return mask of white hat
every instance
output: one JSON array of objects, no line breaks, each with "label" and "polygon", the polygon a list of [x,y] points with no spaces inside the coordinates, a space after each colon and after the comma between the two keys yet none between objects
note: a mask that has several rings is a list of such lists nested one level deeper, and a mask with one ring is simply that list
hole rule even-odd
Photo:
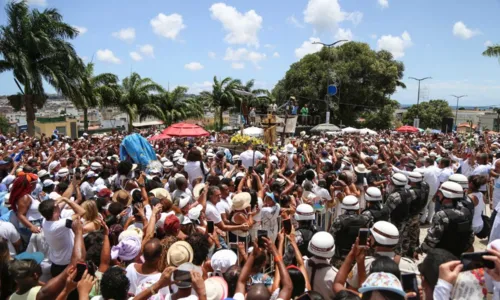
[{"label": "white hat", "polygon": [[167,162],[169,160],[165,157],[161,157],[160,162],[163,163]]},{"label": "white hat", "polygon": [[347,195],[349,196],[345,196],[341,204],[341,208],[347,210],[359,210],[359,202],[357,197],[353,195]]},{"label": "white hat", "polygon": [[233,161],[239,161],[240,159],[240,155],[234,155],[232,158]]},{"label": "white hat", "polygon": [[410,182],[419,183],[417,182],[422,182],[423,178],[423,175],[421,173],[417,172],[409,172],[408,174],[408,178]]},{"label": "white hat", "polygon": [[468,179],[465,175],[461,174],[454,174],[450,176],[449,175],[448,181],[454,182],[460,184],[464,190],[468,189],[469,188],[468,183]]},{"label": "white hat", "polygon": [[182,158],[179,158],[177,162],[178,165],[183,166],[187,163],[186,159]]},{"label": "white hat", "polygon": [[386,221],[379,221],[374,224],[370,230],[371,234],[376,242],[381,245],[385,245],[392,246],[397,244],[399,240],[399,232],[396,226]]},{"label": "white hat", "polygon": [[287,144],[285,147],[286,152],[289,153],[295,153],[295,147],[291,144]]},{"label": "white hat", "polygon": [[97,175],[96,173],[92,171],[88,171],[85,176],[88,178],[94,177],[98,177],[98,173]]},{"label": "white hat", "polygon": [[439,189],[443,194],[445,198],[452,199],[461,199],[464,197],[464,193],[463,189],[461,185],[455,182],[449,181],[443,183]]},{"label": "white hat", "polygon": [[194,207],[193,207],[188,211],[187,218],[194,221],[198,221],[199,223],[199,219],[203,206],[200,204]]},{"label": "white hat", "polygon": [[205,183],[198,183],[193,189],[193,195],[195,199],[197,199],[199,198],[202,191],[205,187]]},{"label": "white hat", "polygon": [[48,169],[51,170],[55,169],[56,167],[60,165],[60,162],[58,160],[54,160],[56,161],[53,161],[49,164]]},{"label": "white hat", "polygon": [[39,178],[43,177],[49,174],[46,170],[42,169],[43,170],[40,170],[37,174]]},{"label": "white hat", "polygon": [[163,163],[163,167],[166,169],[172,169],[174,166],[172,162],[171,161],[167,161]]},{"label": "white hat", "polygon": [[95,171],[96,170],[102,169],[102,165],[100,163],[96,162],[92,162],[90,168]]},{"label": "white hat", "polygon": [[[207,157],[210,158],[214,158],[215,156],[216,155],[212,152],[207,152]],[[234,160],[234,157],[233,158]]]},{"label": "white hat", "polygon": [[235,210],[242,210],[248,208],[250,205],[251,199],[251,195],[247,192],[241,192],[243,193],[239,193],[233,196],[232,203],[232,209]]},{"label": "white hat", "polygon": [[51,179],[47,179],[43,181],[43,187],[47,187],[55,184],[54,181],[51,180]]},{"label": "white hat", "polygon": [[315,216],[314,209],[311,205],[307,204],[299,204],[296,209],[295,218],[298,221],[315,220]]},{"label": "white hat", "polygon": [[354,168],[357,173],[363,174],[371,172],[366,168],[367,167],[363,164],[359,164]]},{"label": "white hat", "polygon": [[374,145],[372,145],[368,148],[375,153],[378,153],[379,152],[378,148]]},{"label": "white hat", "polygon": [[174,175],[174,179],[176,179],[181,177],[185,178],[185,176],[181,173],[177,173]]},{"label": "white hat", "polygon": [[192,223],[192,222],[188,217],[184,216],[182,219],[181,225],[193,224]]},{"label": "white hat", "polygon": [[225,250],[220,250],[214,253],[211,258],[211,265],[214,271],[223,274],[228,271],[229,268],[236,264],[238,259],[237,255],[233,251],[228,249],[223,249]]},{"label": "white hat", "polygon": [[380,189],[376,187],[370,187],[366,190],[365,195],[365,200],[368,201],[382,201],[382,195]]},{"label": "white hat", "polygon": [[437,153],[435,152],[430,152],[429,155],[431,157],[437,157]]},{"label": "white hat", "polygon": [[335,248],[335,244],[333,236],[329,233],[325,231],[321,231],[316,233],[315,233],[309,242],[308,247],[308,251],[312,254],[319,257],[326,258],[331,258],[334,254]]},{"label": "white hat", "polygon": [[404,186],[408,184],[408,179],[404,174],[400,173],[395,173],[391,178],[392,183],[396,186]]},{"label": "white hat", "polygon": [[62,168],[57,172],[57,176],[62,177],[64,177],[68,175],[69,174],[69,170],[66,168]]},{"label": "white hat", "polygon": [[179,208],[181,209],[185,207],[190,201],[191,197],[190,196],[186,194],[186,195],[181,196],[179,200]]}]

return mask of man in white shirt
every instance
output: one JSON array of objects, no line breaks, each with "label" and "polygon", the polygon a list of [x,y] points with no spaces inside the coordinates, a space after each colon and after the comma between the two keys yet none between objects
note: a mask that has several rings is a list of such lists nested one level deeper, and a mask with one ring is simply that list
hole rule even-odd
[{"label": "man in white shirt", "polygon": [[10,256],[13,257],[18,253],[21,251],[22,243],[20,235],[17,230],[12,223],[0,220],[0,238],[5,239],[7,242],[9,250]]},{"label": "man in white shirt", "polygon": [[248,142],[246,146],[247,146],[247,150],[244,152],[240,154],[240,160],[242,161],[242,165],[247,169],[251,166],[254,166],[258,160],[262,159],[264,156],[261,152],[253,150],[252,142]]},{"label": "man in white shirt", "polygon": [[86,199],[92,199],[96,193],[96,189],[94,185],[95,181],[99,175],[92,171],[88,171],[86,175],[87,180],[81,184],[80,188],[81,190],[82,196]]},{"label": "man in white shirt", "polygon": [[232,210],[232,198],[230,193],[229,188],[226,184],[222,184],[220,185],[221,193],[221,201],[219,201],[216,205],[217,210],[218,210],[221,215],[221,217],[226,224],[230,224],[230,222],[229,217]]},{"label": "man in white shirt", "polygon": [[208,221],[212,221],[220,230],[225,231],[232,231],[239,230],[248,231],[250,226],[246,223],[239,225],[226,225],[223,221],[221,215],[219,211],[216,207],[217,203],[221,201],[221,192],[218,186],[209,186],[207,193],[207,201],[205,213],[206,217]]}]

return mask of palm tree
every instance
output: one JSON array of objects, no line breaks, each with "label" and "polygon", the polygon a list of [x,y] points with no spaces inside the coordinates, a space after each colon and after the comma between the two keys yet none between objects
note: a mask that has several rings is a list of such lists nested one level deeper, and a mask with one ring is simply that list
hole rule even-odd
[{"label": "palm tree", "polygon": [[486,50],[482,53],[483,56],[492,57],[500,57],[500,46],[499,44],[495,44],[497,45],[488,46]]},{"label": "palm tree", "polygon": [[238,100],[238,96],[235,92],[241,85],[240,80],[234,79],[227,77],[220,81],[214,75],[214,82],[212,88],[212,92],[203,92],[200,94],[205,104],[210,104],[218,110],[219,118],[219,122],[218,124],[220,130],[223,126],[223,113],[231,107],[232,107],[236,104]]},{"label": "palm tree", "polygon": [[123,80],[120,89],[120,97],[117,102],[117,106],[128,115],[129,123],[128,131],[132,132],[133,127],[132,123],[140,114],[141,107],[144,107],[151,102],[151,93],[156,92],[160,93],[164,92],[163,88],[149,78],[143,78],[138,74],[134,72]]},{"label": "palm tree", "polygon": [[494,108],[493,110],[497,115],[497,116],[496,129],[497,132],[500,132],[500,108]]},{"label": "palm tree", "polygon": [[[21,93],[8,97],[12,106],[17,110],[25,108],[29,135],[34,135],[34,125],[36,108],[41,108],[47,99],[43,85],[45,81],[66,97],[71,95],[73,87],[81,83],[81,78],[74,75],[83,70],[83,65],[72,45],[66,40],[75,38],[78,34],[78,30],[63,22],[61,14],[55,9],[46,9],[42,12],[36,9],[30,11],[25,1],[11,1],[6,5],[7,25],[0,26],[0,53],[3,57],[0,61],[0,73],[8,70],[13,71],[14,80]],[[72,64],[75,72],[66,72]]]},{"label": "palm tree", "polygon": [[94,63],[88,63],[85,67],[84,71],[82,74],[82,84],[75,88],[79,89],[73,94],[72,100],[76,107],[83,110],[84,122],[84,131],[88,131],[88,109],[98,107],[108,106],[116,104],[119,97],[118,82],[118,78],[116,75],[109,73],[104,73],[94,76]]},{"label": "palm tree", "polygon": [[149,116],[155,117],[164,122],[165,125],[170,125],[175,122],[190,118],[201,118],[204,114],[204,110],[201,103],[192,98],[186,98],[188,88],[184,87],[177,87],[172,91],[165,91],[158,95],[153,95],[150,103],[145,104],[141,109],[140,116],[142,118]]}]

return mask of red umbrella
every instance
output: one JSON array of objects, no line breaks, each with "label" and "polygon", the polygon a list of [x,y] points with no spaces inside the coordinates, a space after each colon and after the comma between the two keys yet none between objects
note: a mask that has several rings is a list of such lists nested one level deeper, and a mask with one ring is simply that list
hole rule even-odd
[{"label": "red umbrella", "polygon": [[179,137],[195,137],[208,136],[211,134],[210,133],[198,125],[186,123],[181,122],[181,123],[174,124],[162,131],[162,134]]},{"label": "red umbrella", "polygon": [[403,133],[412,133],[419,132],[419,129],[415,127],[406,125],[404,126],[403,126],[397,129],[398,132]]},{"label": "red umbrella", "polygon": [[161,140],[171,138],[171,136],[161,133],[156,135],[155,135],[149,138],[148,140],[151,141]]}]

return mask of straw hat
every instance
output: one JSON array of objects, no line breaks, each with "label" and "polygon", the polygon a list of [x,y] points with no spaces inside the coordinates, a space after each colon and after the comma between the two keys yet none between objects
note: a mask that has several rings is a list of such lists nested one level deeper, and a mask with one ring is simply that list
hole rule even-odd
[{"label": "straw hat", "polygon": [[355,171],[360,174],[363,174],[371,172],[366,168],[367,167],[363,164],[359,164],[355,167]]},{"label": "straw hat", "polygon": [[193,189],[193,195],[195,200],[197,200],[199,197],[201,193],[205,187],[205,183],[198,183]]},{"label": "straw hat", "polygon": [[127,206],[131,204],[132,200],[132,198],[131,194],[124,190],[119,190],[113,194],[112,201],[115,202],[125,203],[125,201],[127,202]]},{"label": "straw hat", "polygon": [[243,210],[250,206],[251,199],[251,195],[249,193],[245,192],[241,193],[239,193],[234,196],[232,200],[232,206],[233,210]]},{"label": "straw hat", "polygon": [[190,244],[184,241],[179,241],[172,244],[167,253],[167,261],[168,265],[175,266],[177,267],[186,262],[192,262],[193,258],[193,250]]}]

